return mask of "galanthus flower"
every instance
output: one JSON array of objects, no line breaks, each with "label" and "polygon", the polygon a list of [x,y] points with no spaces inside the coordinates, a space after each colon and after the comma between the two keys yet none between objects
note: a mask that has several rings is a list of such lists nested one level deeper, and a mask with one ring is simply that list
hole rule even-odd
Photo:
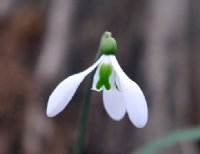
[{"label": "galanthus flower", "polygon": [[112,36],[110,32],[105,32],[101,39],[100,46],[100,50],[102,54],[101,56],[93,65],[82,72],[70,76],[60,83],[52,93],[49,98],[48,102],[47,111],[47,115],[50,117],[56,116],[59,113],[66,107],[74,95],[80,84],[87,75],[97,68],[93,78],[92,90],[98,91],[103,91],[103,103],[106,111],[111,118],[117,121],[121,120],[127,112],[129,118],[134,125],[139,128],[144,127],[147,121],[148,117],[148,113],[147,104],[144,96],[139,86],[126,75],[118,63],[116,59],[115,54],[117,49],[117,45],[115,40]]}]

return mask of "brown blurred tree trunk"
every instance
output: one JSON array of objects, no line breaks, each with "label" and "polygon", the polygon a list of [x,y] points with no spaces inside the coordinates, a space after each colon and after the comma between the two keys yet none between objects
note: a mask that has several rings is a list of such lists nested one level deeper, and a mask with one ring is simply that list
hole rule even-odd
[{"label": "brown blurred tree trunk", "polygon": [[12,4],[11,0],[0,0],[0,18],[9,12],[10,8],[12,5]]},{"label": "brown blurred tree trunk", "polygon": [[[66,140],[64,135],[60,136],[60,141],[54,140],[55,136],[59,130],[54,125],[53,120],[48,119],[45,113],[46,111],[46,103],[44,108],[42,104],[45,92],[49,89],[46,89],[51,86],[61,74],[62,70],[66,70],[66,66],[63,67],[67,58],[68,54],[68,50],[70,31],[69,31],[71,23],[70,25],[74,5],[73,1],[69,0],[55,0],[57,1],[52,1],[49,10],[47,21],[47,28],[44,40],[42,49],[36,69],[35,74],[36,79],[38,79],[36,85],[37,89],[34,96],[31,101],[29,105],[26,106],[26,113],[25,126],[23,147],[24,149],[24,153],[30,154],[43,153],[67,153],[63,145],[66,143],[61,141]],[[53,147],[49,150],[48,146]],[[42,139],[46,139],[45,143]],[[62,128],[64,126],[59,126],[60,127]]]},{"label": "brown blurred tree trunk", "polygon": [[[147,24],[147,45],[146,49],[145,60],[146,64],[144,66],[145,74],[147,82],[147,86],[150,96],[152,104],[149,104],[150,111],[149,114],[149,122],[152,125],[147,125],[147,132],[146,137],[150,139],[161,137],[175,129],[186,126],[190,123],[190,107],[189,72],[189,41],[187,37],[188,33],[189,7],[189,2],[186,0],[171,0],[167,1],[163,0],[151,0],[151,12],[149,18],[149,24]],[[158,152],[163,154],[174,153],[185,153],[183,154],[192,153],[197,153],[195,145],[192,143],[190,144],[184,144],[165,150]]]},{"label": "brown blurred tree trunk", "polygon": [[199,95],[200,89],[200,22],[199,18],[200,10],[200,1],[194,0],[191,1],[190,10],[190,28],[191,26],[190,33],[190,54],[191,52],[190,59],[190,65],[192,69],[190,71],[190,76],[192,92],[191,102],[193,102],[193,107],[191,107],[193,119],[192,120],[194,123],[199,124],[200,122],[200,111],[199,113],[200,105],[200,93]]}]

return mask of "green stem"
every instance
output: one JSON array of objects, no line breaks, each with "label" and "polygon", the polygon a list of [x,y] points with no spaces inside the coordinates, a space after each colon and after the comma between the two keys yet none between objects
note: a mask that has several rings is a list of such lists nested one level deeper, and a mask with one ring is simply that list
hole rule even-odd
[{"label": "green stem", "polygon": [[155,152],[163,149],[167,147],[178,143],[181,142],[189,140],[195,140],[200,139],[200,127],[196,127],[188,129],[179,131],[168,135],[155,141],[156,142],[151,143],[144,147],[143,147],[135,152],[131,153],[134,154],[150,154],[155,153]]},{"label": "green stem", "polygon": [[[79,154],[83,153],[83,148],[85,137],[87,125],[89,114],[90,103],[91,93],[91,88],[93,80],[93,78],[95,71],[93,71],[87,88],[86,94],[85,96],[83,105],[80,117],[80,123],[78,131],[78,135],[76,143],[75,142],[74,154]],[[96,56],[95,61],[100,57],[100,53],[99,50]]]}]

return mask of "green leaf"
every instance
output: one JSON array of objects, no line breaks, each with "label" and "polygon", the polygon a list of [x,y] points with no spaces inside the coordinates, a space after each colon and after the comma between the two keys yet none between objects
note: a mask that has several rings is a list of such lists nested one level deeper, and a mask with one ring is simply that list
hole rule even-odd
[{"label": "green leaf", "polygon": [[156,152],[165,148],[176,144],[181,142],[191,140],[195,140],[200,139],[200,127],[196,127],[188,129],[185,130],[181,130],[177,132],[170,134],[151,143],[141,148],[135,152],[131,153],[134,154],[151,154]]}]

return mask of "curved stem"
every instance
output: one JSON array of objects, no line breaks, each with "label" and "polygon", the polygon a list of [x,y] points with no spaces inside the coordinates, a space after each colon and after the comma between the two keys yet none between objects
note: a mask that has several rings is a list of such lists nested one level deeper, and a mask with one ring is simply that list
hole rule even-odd
[{"label": "curved stem", "polygon": [[[89,114],[90,103],[91,93],[91,88],[93,80],[94,72],[96,71],[93,71],[91,76],[90,79],[87,89],[86,94],[85,96],[83,105],[80,117],[80,125],[79,125],[77,141],[76,141],[74,149],[74,154],[79,154],[83,153],[83,148],[85,137],[87,125]],[[96,56],[95,61],[100,57],[100,52],[98,49],[98,52]]]},{"label": "curved stem", "polygon": [[163,149],[167,147],[178,143],[181,142],[189,140],[195,140],[200,139],[200,127],[194,127],[189,129],[183,130],[170,134],[151,143],[144,147],[143,147],[135,152],[132,152],[132,154],[150,154],[155,153],[155,152]]}]

